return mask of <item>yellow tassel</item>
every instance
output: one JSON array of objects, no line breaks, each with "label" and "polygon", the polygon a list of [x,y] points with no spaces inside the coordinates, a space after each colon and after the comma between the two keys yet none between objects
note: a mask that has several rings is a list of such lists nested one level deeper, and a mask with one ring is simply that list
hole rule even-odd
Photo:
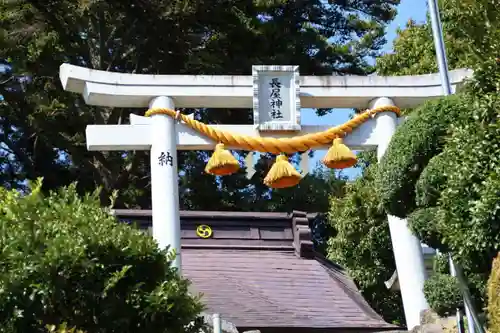
[{"label": "yellow tassel", "polygon": [[220,143],[217,144],[213,153],[205,168],[205,172],[211,174],[220,176],[229,175],[235,173],[240,167],[239,163],[235,157],[231,153],[231,152],[225,149],[224,144]]},{"label": "yellow tassel", "polygon": [[264,184],[272,188],[284,188],[291,187],[297,185],[300,181],[302,177],[298,171],[290,164],[286,155],[279,155],[276,159],[276,161],[271,168],[266,176],[264,180]]},{"label": "yellow tassel", "polygon": [[351,167],[355,165],[357,161],[356,155],[344,144],[342,138],[335,138],[332,145],[325,156],[322,161],[324,165],[329,168],[336,169],[342,169]]}]

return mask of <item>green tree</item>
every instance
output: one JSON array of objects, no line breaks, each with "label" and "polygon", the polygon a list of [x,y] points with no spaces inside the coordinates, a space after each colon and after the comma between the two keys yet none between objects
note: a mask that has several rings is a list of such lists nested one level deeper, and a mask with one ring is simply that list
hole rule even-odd
[{"label": "green tree", "polygon": [[[448,63],[450,69],[465,68],[473,68],[478,64],[497,56],[500,33],[500,26],[497,18],[500,12],[497,0],[462,1],[458,0],[438,0]],[[376,64],[377,73],[381,75],[410,75],[434,73],[438,72],[430,19],[429,16],[424,24],[417,24],[410,19],[405,29],[398,29],[396,38],[393,43],[393,51],[377,59]]]},{"label": "green tree", "polygon": [[345,267],[360,289],[363,295],[372,307],[388,321],[400,324],[404,323],[403,318],[403,311],[400,292],[388,290],[384,282],[390,279],[396,268],[392,248],[387,216],[379,201],[379,197],[375,195],[375,187],[374,176],[378,167],[374,152],[367,152],[360,155],[360,165],[363,169],[363,175],[347,186],[345,196],[331,199],[329,218],[333,236],[329,239],[327,248],[328,258]]},{"label": "green tree", "polygon": [[[498,95],[500,84],[500,67],[497,57],[500,31],[497,18],[499,12],[498,1],[490,0],[473,1],[441,0],[440,6],[450,68],[467,67],[474,69],[474,77],[456,97],[441,99],[411,113],[410,120],[399,128],[383,160],[378,178],[378,188],[387,211],[402,217],[409,214],[409,225],[423,241],[444,252],[452,253],[456,261],[462,264],[477,302],[484,304],[485,284],[491,268],[491,263],[500,244],[500,182],[499,178],[500,132],[498,121],[500,107]],[[421,74],[436,71],[430,24],[417,25],[410,23],[405,31],[400,31],[394,45],[395,52],[377,60],[377,70],[384,75]],[[456,105],[455,109],[443,112],[453,99]],[[397,165],[405,165],[401,170],[389,170]],[[422,124],[432,116],[435,121]],[[425,139],[420,141],[415,137],[417,133]],[[395,194],[404,192],[400,199]],[[404,176],[401,171],[407,172]]]},{"label": "green tree", "polygon": [[[470,105],[470,111],[458,120],[454,126],[444,151],[447,164],[446,180],[444,184],[438,204],[437,223],[445,240],[444,242],[456,257],[473,271],[482,274],[485,282],[491,269],[491,263],[500,245],[500,179],[500,125],[498,121],[500,114],[500,100],[498,96],[500,80],[500,65],[494,59],[476,68],[477,76],[472,83],[471,94],[477,96]],[[481,80],[481,75],[486,75],[489,82],[494,76],[494,87],[488,87],[489,83]],[[481,88],[478,96],[474,86]]]},{"label": "green tree", "polygon": [[47,332],[45,325],[60,325],[65,323],[70,327],[76,327],[88,333],[113,332],[198,332],[202,321],[199,317],[202,307],[199,297],[190,295],[188,289],[189,283],[178,274],[165,250],[160,250],[153,239],[139,230],[117,222],[107,209],[101,209],[98,191],[80,198],[76,192],[76,186],[72,185],[43,197],[40,192],[41,183],[37,183],[29,195],[22,196],[15,190],[0,189],[0,245],[2,249],[0,253],[0,333]]},{"label": "green tree", "polygon": [[[78,179],[78,192],[83,193],[102,185],[102,200],[105,204],[112,190],[118,190],[117,207],[150,207],[149,161],[146,152],[88,152],[85,146],[84,129],[87,124],[125,124],[132,109],[102,108],[87,106],[79,96],[61,91],[58,74],[60,64],[68,63],[101,70],[146,74],[249,74],[253,64],[299,64],[303,74],[325,75],[364,74],[374,71],[367,61],[377,55],[384,42],[384,26],[394,17],[397,0],[328,3],[318,0],[311,1],[261,0],[248,1],[230,0],[206,1],[127,1],[14,0],[0,2],[0,59],[8,59],[13,69],[9,83],[0,85],[0,93],[6,99],[0,106],[0,131],[3,154],[2,182],[6,186],[22,189],[24,180],[44,176],[44,190],[54,189]],[[178,161],[182,172],[181,187],[181,203],[185,209],[227,209],[255,207],[266,208],[271,191],[260,186],[261,179],[247,180],[243,170],[238,174],[220,179],[204,174],[203,169],[210,152],[186,152],[179,155]],[[182,110],[187,113],[196,112],[196,118],[215,123],[249,124],[252,120],[250,110],[198,110]],[[251,198],[257,198],[258,207]]]}]

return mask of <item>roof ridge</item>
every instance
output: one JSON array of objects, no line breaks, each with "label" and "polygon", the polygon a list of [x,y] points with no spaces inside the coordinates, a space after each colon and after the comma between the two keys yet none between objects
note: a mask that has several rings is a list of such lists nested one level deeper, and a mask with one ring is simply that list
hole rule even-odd
[{"label": "roof ridge", "polygon": [[293,210],[292,215],[292,222],[293,244],[295,248],[295,253],[301,258],[310,259],[314,259],[314,252],[312,238],[312,234],[311,229],[309,224],[310,220],[306,212],[298,211]]},{"label": "roof ridge", "polygon": [[[289,212],[254,212],[232,211],[212,211],[190,210],[180,210],[180,218],[196,218],[201,217],[209,219],[225,218],[242,219],[252,218],[253,219],[290,219],[291,215]],[[152,210],[148,209],[112,209],[111,213],[116,216],[139,217],[152,217]]]}]

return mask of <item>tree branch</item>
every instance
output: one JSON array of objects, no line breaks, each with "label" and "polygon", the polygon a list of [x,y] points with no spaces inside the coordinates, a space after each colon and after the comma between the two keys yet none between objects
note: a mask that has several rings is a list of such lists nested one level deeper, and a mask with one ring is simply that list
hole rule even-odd
[{"label": "tree branch", "polygon": [[[46,3],[34,0],[30,0],[32,1],[28,1],[34,8],[45,16],[45,21],[49,21],[50,25],[52,25],[57,32],[68,40],[80,46],[79,48],[82,52],[81,56],[83,57],[84,54],[88,56],[87,63],[91,63],[90,54],[83,46],[81,42],[81,38],[77,38],[70,30],[61,23],[62,21],[56,17],[55,10],[49,6],[46,5]],[[71,51],[66,52],[67,56],[71,59],[73,63],[78,63],[78,59],[71,55]],[[71,43],[66,44],[71,46]]]},{"label": "tree branch", "polygon": [[98,15],[99,15],[98,20],[99,43],[99,52],[100,56],[99,63],[99,69],[104,69],[104,63],[106,58],[108,58],[107,55],[108,50],[104,36],[105,34],[105,27],[106,29],[104,14],[102,10],[101,10]]},{"label": "tree branch", "polygon": [[135,27],[138,20],[137,17],[130,26],[128,30],[123,34],[120,45],[114,50],[112,58],[107,67],[106,71],[110,71],[114,65],[119,56],[121,52],[120,51],[123,47],[126,41]]}]

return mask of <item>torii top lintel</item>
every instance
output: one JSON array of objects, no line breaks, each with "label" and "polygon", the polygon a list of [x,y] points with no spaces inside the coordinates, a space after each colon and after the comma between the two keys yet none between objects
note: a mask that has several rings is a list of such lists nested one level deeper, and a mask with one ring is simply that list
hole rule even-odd
[{"label": "torii top lintel", "polygon": [[[147,108],[151,100],[158,96],[169,96],[175,100],[176,107],[183,108],[207,107],[214,108],[252,108],[253,86],[252,76],[202,75],[155,75],[129,74],[101,71],[62,63],[60,67],[60,79],[65,90],[82,94],[87,104],[112,107],[128,107]],[[371,100],[381,96],[389,97],[401,108],[414,107],[429,99],[442,96],[442,91],[439,74],[429,74],[425,75],[388,77],[376,76],[300,76],[300,103],[302,108],[366,108]],[[450,79],[453,91],[467,78],[471,77],[473,71],[466,69],[450,70]]]}]

